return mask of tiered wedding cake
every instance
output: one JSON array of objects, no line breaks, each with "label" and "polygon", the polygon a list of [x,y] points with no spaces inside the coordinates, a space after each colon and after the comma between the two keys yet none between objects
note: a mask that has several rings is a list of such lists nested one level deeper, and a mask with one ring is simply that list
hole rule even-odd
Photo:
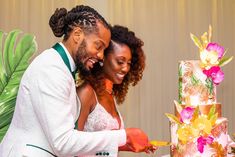
[{"label": "tiered wedding cake", "polygon": [[175,101],[175,115],[170,114],[166,114],[171,122],[171,156],[178,157],[224,157],[227,153],[228,138],[227,131],[227,124],[228,122],[226,118],[222,117],[221,112],[221,104],[217,103],[216,98],[216,87],[224,78],[224,74],[221,69],[221,67],[231,61],[233,57],[224,57],[225,53],[224,48],[217,44],[210,41],[211,35],[211,26],[208,32],[204,33],[200,39],[191,34],[191,38],[199,49],[200,53],[200,60],[195,60],[179,61],[179,102]]}]

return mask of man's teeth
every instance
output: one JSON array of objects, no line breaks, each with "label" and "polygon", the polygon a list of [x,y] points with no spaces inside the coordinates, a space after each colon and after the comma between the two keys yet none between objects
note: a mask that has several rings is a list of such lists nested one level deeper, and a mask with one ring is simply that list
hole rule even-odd
[{"label": "man's teeth", "polygon": [[97,62],[96,61],[92,59],[89,59],[89,62],[90,60],[93,64]]}]

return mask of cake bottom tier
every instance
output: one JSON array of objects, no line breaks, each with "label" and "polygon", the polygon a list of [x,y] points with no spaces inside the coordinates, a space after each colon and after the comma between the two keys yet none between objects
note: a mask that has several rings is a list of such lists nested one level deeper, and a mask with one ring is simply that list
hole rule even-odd
[{"label": "cake bottom tier", "polygon": [[[179,140],[177,132],[178,128],[178,124],[174,123],[171,123],[170,129],[171,133],[171,144],[172,142],[171,149],[171,156],[174,157],[227,157],[228,133],[227,128],[228,122],[227,118],[221,117],[216,120],[216,125],[212,128],[210,136],[210,139],[213,139],[213,142],[207,142],[206,138],[205,140],[204,138],[204,143],[202,142],[199,143],[198,138],[192,139],[189,141],[183,142]],[[200,152],[199,150],[200,150],[204,150]],[[202,148],[203,145],[203,149]]]}]

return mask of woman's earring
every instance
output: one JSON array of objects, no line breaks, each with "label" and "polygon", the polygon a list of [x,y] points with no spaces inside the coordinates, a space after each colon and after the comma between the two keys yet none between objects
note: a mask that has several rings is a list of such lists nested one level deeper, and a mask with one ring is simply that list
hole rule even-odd
[{"label": "woman's earring", "polygon": [[104,60],[104,59],[103,59],[99,61],[99,64],[102,68]]},{"label": "woman's earring", "polygon": [[103,62],[100,61],[99,64],[102,68],[103,65]]}]

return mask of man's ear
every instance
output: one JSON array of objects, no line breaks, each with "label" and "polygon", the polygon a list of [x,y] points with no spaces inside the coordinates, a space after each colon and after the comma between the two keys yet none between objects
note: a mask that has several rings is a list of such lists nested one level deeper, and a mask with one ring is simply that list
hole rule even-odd
[{"label": "man's ear", "polygon": [[75,43],[79,43],[83,40],[84,36],[84,34],[81,28],[80,27],[76,27],[75,29],[74,27],[73,34],[73,39]]}]

